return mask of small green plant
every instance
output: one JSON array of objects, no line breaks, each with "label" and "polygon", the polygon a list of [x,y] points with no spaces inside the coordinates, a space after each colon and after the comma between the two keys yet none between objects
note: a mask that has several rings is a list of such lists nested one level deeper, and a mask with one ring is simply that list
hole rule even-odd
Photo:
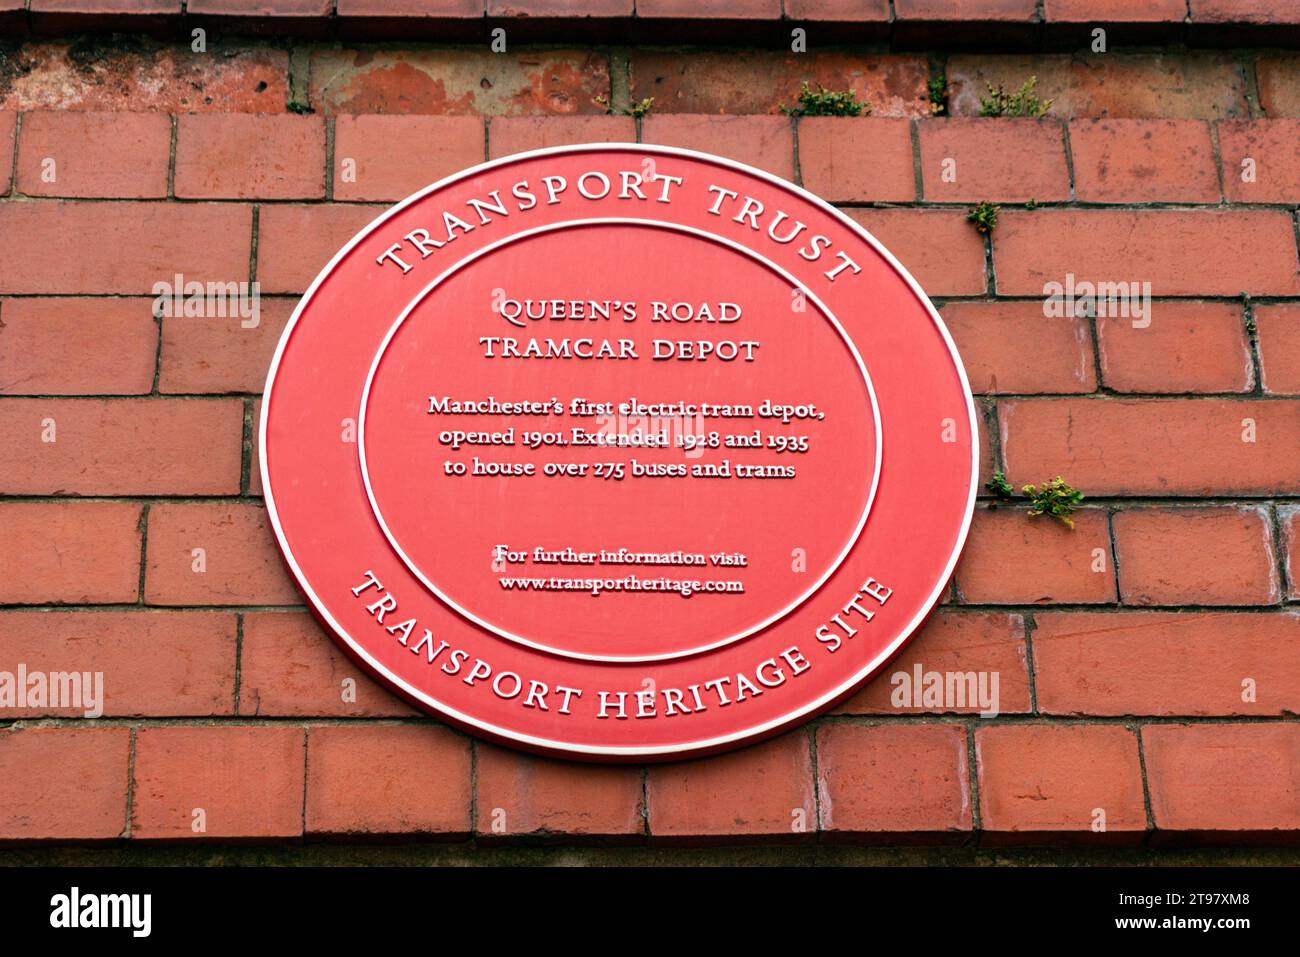
[{"label": "small green plant", "polygon": [[306,114],[311,114],[315,112],[308,102],[292,99],[286,105],[286,109],[292,113],[301,115]]},{"label": "small green plant", "polygon": [[[649,113],[653,107],[654,101],[653,96],[633,103],[617,111],[622,115],[638,118],[643,117]],[[615,110],[607,96],[598,95],[593,98],[592,102],[604,109],[607,114],[614,114]]]},{"label": "small green plant", "polygon": [[979,115],[983,117],[1023,117],[1038,118],[1043,116],[1052,104],[1052,100],[1040,101],[1035,92],[1036,76],[1031,76],[1019,89],[1010,94],[1000,85],[996,88],[991,84],[986,82],[987,95],[981,96]]},{"label": "small green plant", "polygon": [[927,89],[930,111],[932,115],[938,116],[946,114],[948,93],[946,77],[938,76],[928,80]]},{"label": "small green plant", "polygon": [[1025,204],[1025,208],[1028,210],[1033,210],[1037,209],[1039,205],[1037,200],[1031,197]]},{"label": "small green plant", "polygon": [[1257,332],[1257,326],[1253,311],[1249,294],[1243,291],[1240,296],[1242,302],[1245,327],[1249,335],[1253,338]]},{"label": "small green plant", "polygon": [[1071,529],[1075,527],[1072,515],[1084,498],[1083,494],[1066,483],[1061,476],[1043,483],[1041,487],[1033,485],[1023,485],[1023,492],[1030,500],[1030,508],[1028,514],[1032,517],[1047,515],[1057,519]]},{"label": "small green plant", "polygon": [[860,116],[870,113],[871,107],[868,101],[859,101],[856,92],[849,90],[840,92],[828,90],[819,84],[816,90],[812,89],[807,81],[804,81],[797,97],[798,103],[792,107],[782,105],[781,110],[789,116]]},{"label": "small green plant", "polygon": [[1000,206],[986,202],[982,202],[968,211],[967,219],[974,224],[978,232],[982,234],[989,234],[996,227]]},{"label": "small green plant", "polygon": [[999,470],[995,472],[990,481],[985,484],[986,489],[994,496],[996,501],[1006,502],[1014,499],[1014,490],[1007,480],[1003,471]]}]

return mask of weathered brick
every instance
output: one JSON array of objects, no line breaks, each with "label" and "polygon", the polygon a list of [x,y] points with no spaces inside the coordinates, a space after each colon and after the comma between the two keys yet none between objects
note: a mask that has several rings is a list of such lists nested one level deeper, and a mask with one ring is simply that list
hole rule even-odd
[{"label": "weathered brick", "polygon": [[1238,725],[1220,724],[1147,726],[1142,731],[1153,818],[1158,831],[1188,832],[1243,839],[1257,836],[1273,843],[1286,836],[1293,840],[1300,827],[1300,725],[1291,723]]},{"label": "weathered brick", "polygon": [[1257,338],[1260,357],[1262,386],[1267,393],[1282,395],[1300,395],[1300,304],[1255,305],[1254,314],[1257,326]]},{"label": "weathered brick", "polygon": [[1151,304],[1149,315],[1142,317],[1101,317],[1096,320],[1103,385],[1118,392],[1159,393],[1212,392],[1245,392],[1254,387],[1254,368],[1240,305],[1210,302],[1161,302]]},{"label": "weathered brick", "polygon": [[747,51],[743,57],[730,52],[694,52],[639,50],[631,58],[629,68],[632,100],[654,97],[654,116],[665,113],[714,114],[780,113],[782,107],[794,105],[804,80],[815,90],[820,86],[832,91],[853,91],[859,100],[870,104],[872,116],[930,116],[927,88],[929,69],[925,56],[887,54],[857,55],[834,52],[791,54],[769,51]]},{"label": "weathered brick", "polygon": [[1068,200],[1070,189],[1061,124],[1056,120],[971,118],[953,118],[917,122],[925,199],[929,202],[987,201],[1011,202]]},{"label": "weathered brick", "polygon": [[857,24],[862,23],[887,23],[890,18],[889,0],[784,0],[785,15],[792,20],[823,21],[845,21]]},{"label": "weathered brick", "polygon": [[334,197],[341,200],[398,201],[456,172],[484,161],[484,132],[482,119],[467,116],[341,115],[334,120]]},{"label": "weathered brick", "polygon": [[436,113],[502,115],[604,113],[604,108],[593,101],[596,95],[610,95],[609,60],[604,53],[557,49],[501,54],[481,48],[372,51],[318,49],[311,55],[311,102],[327,113]]},{"label": "weathered brick", "polygon": [[153,111],[169,113],[217,112],[284,113],[288,97],[288,51],[264,46],[235,47],[220,55],[193,51],[188,44],[160,45],[145,41],[128,50],[115,42],[71,44],[68,40],[25,44],[11,57],[6,83],[0,87],[0,110]]},{"label": "weathered brick", "polygon": [[[104,611],[0,611],[0,654],[8,671],[21,661],[30,672],[58,672],[103,673],[101,713],[111,717],[164,717],[229,715],[232,711],[235,681],[236,616],[217,612],[108,610]],[[81,706],[14,709],[10,717],[49,715],[80,717],[86,715],[85,699]]]},{"label": "weathered brick", "polygon": [[24,495],[61,494],[102,495],[227,494],[239,491],[243,418],[242,403],[232,400],[112,399],[0,399],[0,493]]},{"label": "weathered brick", "polygon": [[633,766],[601,766],[549,760],[481,743],[476,746],[475,779],[478,835],[497,838],[540,837],[624,838],[640,837],[645,829],[641,769]]},{"label": "weathered brick", "polygon": [[781,14],[781,0],[637,0],[636,11],[639,18],[662,18],[755,19],[777,20]]},{"label": "weathered brick", "polygon": [[416,17],[457,18],[482,17],[484,12],[484,0],[336,0],[336,11],[339,18],[354,17],[371,17],[394,18]]},{"label": "weathered brick", "polygon": [[0,732],[0,839],[22,841],[51,840],[79,841],[116,839],[122,835],[126,818],[130,731],[126,728],[14,728]]},{"label": "weathered brick", "polygon": [[199,839],[280,838],[300,836],[303,827],[304,729],[285,725],[239,725],[143,727],[136,732],[131,837],[138,839]]},{"label": "weathered brick", "polygon": [[1300,138],[1300,119],[1272,119],[1274,120],[1221,121],[1217,124],[1225,194],[1230,203],[1300,203],[1300,163],[1296,155],[1296,145]]},{"label": "weathered brick", "polygon": [[438,725],[385,725],[332,725],[313,727],[308,731],[306,826],[308,833],[336,835],[418,834],[452,838],[467,836],[471,830],[470,747],[468,739]]},{"label": "weathered brick", "polygon": [[542,116],[496,117],[491,120],[488,130],[488,153],[490,159],[543,148],[598,142],[636,142],[635,120],[631,116],[605,115],[575,115],[571,116]]},{"label": "weathered brick", "polygon": [[1295,295],[1300,293],[1295,235],[1290,216],[1277,210],[1145,210],[1045,209],[1030,211],[1004,211],[993,234],[993,251],[998,291],[1005,295],[1044,295],[1046,282],[1064,283],[1068,272],[1088,282],[1150,282],[1154,296],[1214,295],[1235,297],[1243,291],[1255,295]]},{"label": "weathered brick", "polygon": [[1300,55],[1292,54],[1283,56],[1261,57],[1256,61],[1256,68],[1260,105],[1269,117],[1300,117]]},{"label": "weathered brick", "polygon": [[325,125],[322,117],[294,115],[254,115],[233,113],[181,115],[177,121],[174,189],[176,197],[204,199],[319,199],[325,196]]},{"label": "weathered brick", "polygon": [[1261,508],[1202,508],[1132,509],[1116,512],[1113,521],[1122,602],[1134,605],[1245,605],[1274,603],[1280,598],[1271,519]]},{"label": "weathered brick", "polygon": [[816,813],[808,732],[797,730],[768,742],[702,761],[653,766],[648,771],[646,780],[650,835],[655,838],[683,840],[765,838],[794,840],[809,839],[814,832]]},{"label": "weathered brick", "polygon": [[241,314],[226,318],[167,317],[162,322],[162,349],[160,359],[159,390],[164,393],[260,393],[265,385],[271,359],[296,302],[283,299],[259,299],[256,316],[245,318]]},{"label": "weathered brick", "polygon": [[1047,516],[1030,517],[1020,508],[977,509],[965,549],[954,576],[961,601],[976,604],[1062,604],[1114,602],[1116,596],[1107,516],[1104,510],[1084,508],[1074,514],[1074,530]]},{"label": "weathered brick", "polygon": [[1188,0],[1192,21],[1196,23],[1219,24],[1236,24],[1245,23],[1267,25],[1300,24],[1300,11],[1288,0]]},{"label": "weathered brick", "polygon": [[[983,840],[990,843],[1065,842],[1136,843],[1144,833],[1146,825],[1138,741],[1132,730],[1114,725],[1064,725],[1030,724],[976,727],[975,736]],[[1093,830],[1104,822],[1104,832]]]},{"label": "weathered brick", "polygon": [[1075,119],[1068,126],[1077,200],[1096,203],[1173,202],[1217,203],[1221,197],[1209,125],[1200,120]]},{"label": "weathered brick", "polygon": [[17,190],[33,196],[150,198],[167,196],[171,132],[171,117],[158,113],[137,113],[47,112],[32,112],[24,115],[17,167]]},{"label": "weathered brick", "polygon": [[[0,292],[25,294],[92,293],[152,294],[156,282],[172,283],[178,273],[187,281],[239,281],[247,278],[251,235],[251,210],[238,205],[153,203],[36,201],[0,204]],[[36,254],[42,250],[60,250],[60,255]]]},{"label": "weathered brick", "polygon": [[1021,616],[1003,613],[971,613],[939,611],[933,614],[884,673],[835,710],[839,714],[979,713],[981,708],[976,695],[968,695],[965,704],[949,700],[938,706],[927,704],[915,679],[916,668],[923,673],[997,674],[997,713],[1024,713],[1031,710],[1026,660],[1024,620]]},{"label": "weathered brick", "polygon": [[149,512],[145,583],[145,602],[161,605],[256,605],[299,604],[302,600],[290,578],[271,531],[264,509],[259,505],[228,503],[162,503],[153,504]]},{"label": "weathered brick", "polygon": [[250,495],[259,496],[263,495],[260,456],[260,443],[258,438],[260,434],[262,401],[259,397],[252,404],[252,422],[254,426],[254,434],[251,446],[251,460],[249,472],[249,487],[248,491]]},{"label": "weathered brick", "polygon": [[1097,389],[1091,330],[1086,318],[1045,318],[1040,302],[1002,301],[997,302],[949,302],[942,308],[942,317],[956,343],[973,391],[978,394],[1085,393]]},{"label": "weathered brick", "polygon": [[642,123],[642,140],[647,143],[675,146],[709,152],[742,162],[790,180],[794,178],[794,150],[793,129],[789,118],[762,116],[721,116],[673,114],[647,116]]},{"label": "weathered brick", "polygon": [[1288,597],[1292,600],[1300,599],[1300,507],[1291,506],[1278,509],[1284,547],[1284,560],[1289,584]]},{"label": "weathered brick", "polygon": [[190,14],[199,15],[205,14],[225,16],[273,17],[327,17],[332,9],[332,0],[187,0],[187,10]]},{"label": "weathered brick", "polygon": [[139,592],[138,567],[141,543],[141,505],[113,502],[10,502],[0,503],[0,528],[4,528],[6,547],[0,551],[0,602],[18,604],[135,602]]},{"label": "weathered brick", "polygon": [[1036,0],[894,0],[895,15],[898,20],[961,21],[1003,21],[1026,22],[1036,19]]},{"label": "weathered brick", "polygon": [[1292,613],[1263,614],[1186,612],[1056,613],[1036,613],[1033,637],[1036,693],[1039,711],[1049,714],[1110,716],[1133,715],[1190,716],[1281,715],[1300,710],[1300,628],[1300,617]]},{"label": "weathered brick", "polygon": [[339,250],[383,211],[384,207],[349,205],[311,205],[277,204],[263,207],[260,212],[257,275],[263,293],[302,293]]},{"label": "weathered brick", "polygon": [[13,146],[17,123],[17,113],[10,111],[0,111],[0,196],[9,192],[13,179],[13,169],[14,153]]},{"label": "weathered brick", "polygon": [[982,294],[986,289],[984,244],[980,236],[966,221],[966,213],[958,210],[905,208],[881,208],[877,209],[845,209],[845,213],[865,228],[886,247],[932,296]]},{"label": "weathered brick", "polygon": [[1012,484],[1041,480],[1044,476],[1065,475],[1074,486],[1092,495],[1126,495],[1295,494],[1300,488],[1300,456],[1295,455],[1295,436],[1300,433],[1300,402],[1277,400],[1173,399],[1159,400],[1061,399],[1026,399],[999,403],[1003,455]]},{"label": "weathered brick", "polygon": [[57,298],[16,298],[0,302],[0,393],[11,395],[143,394],[152,391],[158,332],[149,300],[108,298],[71,299]]},{"label": "weathered brick", "polygon": [[1147,0],[1139,5],[1126,0],[1044,0],[1044,19],[1049,23],[1082,23],[1089,24],[1143,22],[1182,23],[1187,13],[1186,0]]},{"label": "weathered brick", "polygon": [[266,612],[244,614],[238,713],[250,716],[364,717],[404,716],[415,712],[391,692],[373,682],[339,648],[308,613]]},{"label": "weathered brick", "polygon": [[820,726],[816,731],[818,785],[820,793],[820,829],[831,839],[848,837],[908,842],[924,839],[959,841],[968,836],[973,824],[968,772],[966,730],[958,725],[865,725],[836,723]]},{"label": "weathered brick", "polygon": [[916,199],[916,183],[912,160],[912,146],[909,126],[906,120],[874,117],[804,117],[798,121],[798,152],[803,185],[819,197],[834,202],[909,202]]},{"label": "weathered brick", "polygon": [[1129,54],[1112,52],[1102,56],[1075,56],[1063,54],[983,55],[955,55],[948,59],[947,74],[950,86],[949,108],[953,115],[978,116],[981,96],[987,95],[986,83],[1013,93],[1032,77],[1036,77],[1035,94],[1043,101],[1051,100],[1051,115],[1067,117],[1209,118],[1248,117],[1245,78],[1230,55],[1221,53]]}]

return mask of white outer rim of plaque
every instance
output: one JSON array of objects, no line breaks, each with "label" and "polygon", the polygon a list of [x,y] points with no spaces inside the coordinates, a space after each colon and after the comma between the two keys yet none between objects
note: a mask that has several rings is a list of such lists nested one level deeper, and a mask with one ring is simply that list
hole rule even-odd
[{"label": "white outer rim of plaque", "polygon": [[[781,621],[814,595],[841,566],[860,539],[878,489],[882,464],[883,432],[879,406],[870,375],[858,349],[833,312],[789,272],[757,252],[731,240],[688,225],[630,217],[601,217],[557,222],[525,230],[493,242],[455,263],[419,291],[394,322],[376,351],[363,390],[357,424],[357,447],[363,481],[371,509],[386,539],[410,571],[442,602],[471,622],[503,638],[538,651],[568,659],[623,664],[670,661],[726,647]],[[368,404],[376,372],[394,337],[413,311],[443,282],[485,255],[518,241],[570,228],[580,228],[595,225],[633,225],[676,231],[721,245],[761,263],[797,289],[801,290],[827,319],[850,352],[866,387],[874,426],[874,469],[863,509],[847,543],[822,575],[789,604],[751,627],[705,645],[658,655],[606,655],[586,654],[542,644],[488,622],[454,600],[428,578],[397,541],[381,511],[371,484],[365,448],[365,426]]]},{"label": "white outer rim of plaque", "polygon": [[[741,162],[690,149],[635,143],[588,143],[519,152],[468,168],[425,187],[385,211],[356,234],[322,269],[299,301],[277,344],[264,389],[258,441],[264,501],[278,544],[297,581],[319,615],[365,665],[414,700],[456,722],[502,740],[558,754],[636,758],[689,755],[719,749],[771,735],[814,714],[852,692],[879,667],[892,658],[927,617],[949,582],[970,531],[978,486],[980,456],[978,422],[969,381],[952,337],[933,305],[914,278],[874,236],[830,204],[795,184]],[[964,518],[942,573],[915,616],[881,652],[830,691],[788,713],[744,729],[706,739],[655,746],[582,745],[527,734],[485,722],[437,700],[383,666],[337,622],[306,579],[284,535],[274,501],[266,451],[266,429],[274,380],[286,345],[312,295],[337,264],[377,227],[428,195],[469,176],[512,163],[540,157],[601,150],[679,156],[729,168],[767,182],[812,204],[860,237],[896,271],[922,305],[945,343],[965,396],[972,445],[969,493]]]}]

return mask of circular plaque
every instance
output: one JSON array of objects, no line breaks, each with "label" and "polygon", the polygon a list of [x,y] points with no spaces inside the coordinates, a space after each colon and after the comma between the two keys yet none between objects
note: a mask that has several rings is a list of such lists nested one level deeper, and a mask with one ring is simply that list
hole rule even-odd
[{"label": "circular plaque", "polygon": [[317,616],[352,657],[397,694],[465,729],[494,740],[552,754],[600,760],[670,759],[722,750],[779,732],[851,695],[898,652],[934,604],[951,574],[969,525],[977,482],[978,443],[970,389],[950,338],[923,292],[889,253],[844,215],[797,187],[747,166],[701,153],[635,144],[601,144],[522,153],[456,174],[397,205],[359,233],[315,279],[284,332],[268,377],[262,414],[261,463],[268,512],[287,562]]}]

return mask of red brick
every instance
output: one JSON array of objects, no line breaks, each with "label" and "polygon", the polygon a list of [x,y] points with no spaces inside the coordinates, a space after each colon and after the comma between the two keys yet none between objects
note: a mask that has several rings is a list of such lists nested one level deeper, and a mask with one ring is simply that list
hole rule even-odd
[{"label": "red brick", "polygon": [[990,437],[991,417],[985,414],[981,404],[977,404],[977,422],[979,431],[980,467],[978,494],[986,494],[985,484],[990,481],[996,468],[994,461],[993,444]]},{"label": "red brick", "polygon": [[929,202],[986,201],[1009,202],[1069,200],[1070,189],[1061,124],[1056,120],[967,118],[925,120],[917,123],[925,198]]},{"label": "red brick", "polygon": [[1293,600],[1300,599],[1300,507],[1279,507],[1279,515],[1285,551],[1284,560],[1289,584],[1288,597]]},{"label": "red brick", "polygon": [[[1134,843],[1146,829],[1144,801],[1137,736],[1129,729],[1113,725],[1059,725],[1033,724],[976,727],[975,740],[981,819],[986,843],[1058,842],[1092,840],[1101,843]],[[1092,831],[1098,809],[1104,813],[1105,834]]]},{"label": "red brick", "polygon": [[909,125],[905,120],[870,117],[804,117],[798,121],[798,149],[803,186],[820,197],[833,202],[909,202],[916,200],[916,184],[912,160],[912,146]]},{"label": "red brick", "polygon": [[747,51],[742,57],[730,52],[684,52],[646,49],[633,53],[629,66],[632,101],[654,97],[654,116],[666,113],[711,114],[778,113],[796,103],[803,82],[835,91],[852,91],[860,102],[869,103],[872,116],[913,117],[931,115],[927,89],[930,68],[924,55],[871,54],[867,56],[834,52],[788,54],[777,51]]},{"label": "red brick", "polygon": [[1275,603],[1280,596],[1271,521],[1266,512],[1257,508],[1201,508],[1137,509],[1117,511],[1113,518],[1122,602],[1135,605],[1242,605]]},{"label": "red brick", "polygon": [[1073,164],[1076,196],[1079,201],[1100,203],[1171,202],[1217,203],[1221,197],[1209,125],[1198,120],[1080,119],[1069,123],[1070,148]]},{"label": "red brick", "polygon": [[238,710],[241,715],[256,716],[359,717],[405,716],[415,712],[389,691],[374,683],[344,654],[308,613],[267,612],[244,614],[241,653],[241,677]]},{"label": "red brick", "polygon": [[433,48],[409,50],[315,50],[311,56],[311,102],[326,113],[401,113],[506,115],[603,113],[605,108],[594,102],[594,96],[610,94],[609,62],[606,54],[580,50],[549,49],[493,54],[485,44],[475,48]]},{"label": "red brick", "polygon": [[1041,302],[1001,301],[997,302],[948,302],[941,314],[956,343],[973,391],[978,394],[1085,393],[1097,389],[1091,330],[1086,318],[1045,318]]},{"label": "red brick", "polygon": [[987,95],[986,82],[1014,93],[1031,77],[1036,77],[1035,94],[1043,101],[1051,100],[1051,114],[1064,117],[1111,117],[1212,119],[1249,116],[1245,78],[1230,54],[1216,53],[1131,54],[1111,52],[1101,56],[1075,56],[1067,54],[957,55],[948,58],[947,75],[950,85],[949,110],[955,116],[979,116],[981,96]]},{"label": "red brick", "polygon": [[1300,55],[1291,54],[1283,56],[1261,57],[1255,62],[1260,105],[1269,117],[1300,117]]},{"label": "red brick", "polygon": [[759,19],[775,20],[781,17],[781,0],[637,0],[636,11],[638,18],[658,18]]},{"label": "red brick", "polygon": [[793,129],[789,118],[764,116],[723,116],[667,114],[646,116],[642,124],[642,138],[645,143],[667,145],[709,152],[742,162],[790,180],[794,178],[794,150]]},{"label": "red brick", "polygon": [[[1300,433],[1300,402],[1281,400],[1171,399],[1164,400],[1035,399],[1000,402],[1003,457],[1013,484],[1040,481],[1044,475],[1064,475],[1076,487],[1091,495],[1134,494],[1174,495],[1245,494],[1295,494],[1300,487],[1300,458],[1295,453],[1295,436]],[[1256,441],[1242,441],[1253,425]]]},{"label": "red brick", "polygon": [[1189,832],[1215,835],[1226,838],[1259,836],[1272,843],[1285,836],[1293,840],[1300,828],[1300,725],[1289,723],[1237,725],[1214,724],[1148,726],[1142,731],[1153,818],[1158,831]]},{"label": "red brick", "polygon": [[[1300,163],[1296,154],[1296,145],[1300,138],[1300,119],[1275,119],[1244,121],[1222,121],[1217,124],[1225,193],[1229,202],[1248,203],[1300,203]],[[1245,164],[1247,159],[1254,161],[1249,170]],[[1247,174],[1252,178],[1249,182],[1242,180]]]},{"label": "red brick", "polygon": [[115,14],[124,14],[140,16],[181,13],[181,0],[30,0],[29,9],[34,13],[69,13],[94,15]]},{"label": "red brick", "polygon": [[1114,602],[1116,595],[1106,511],[1086,507],[1074,514],[1075,529],[1069,529],[1062,522],[1046,516],[1030,517],[1022,508],[977,509],[965,549],[955,574],[958,593],[963,602],[978,604],[1042,604]]},{"label": "red brick", "polygon": [[820,829],[832,839],[847,837],[909,842],[924,838],[955,841],[967,837],[973,825],[967,759],[966,729],[958,725],[864,725],[837,723],[822,726],[816,729],[818,784],[820,795]]},{"label": "red brick", "polygon": [[[229,494],[239,490],[243,417],[242,402],[227,400],[122,399],[111,400],[39,399],[0,399],[0,493],[24,495],[61,494],[104,495],[198,494]],[[41,441],[52,420],[54,442]]]},{"label": "red brick", "polygon": [[[1107,388],[1121,392],[1160,393],[1206,392],[1245,392],[1254,387],[1254,368],[1240,305],[1210,302],[1161,302],[1151,304],[1151,313],[1140,320],[1122,317],[1103,317],[1096,319],[1103,383]],[[1133,325],[1148,321],[1150,325]]]},{"label": "red brick", "polygon": [[17,116],[16,112],[0,111],[0,195],[9,193],[13,178],[13,145],[17,122]]},{"label": "red brick", "polygon": [[308,735],[308,772],[306,823],[308,833],[338,835],[421,834],[451,838],[467,836],[471,829],[470,748],[468,739],[437,725],[331,725],[310,728]]},{"label": "red brick", "polygon": [[262,486],[260,456],[260,444],[258,440],[261,427],[261,412],[262,402],[260,398],[253,401],[251,419],[254,426],[253,440],[251,444],[251,462],[249,472],[249,495],[262,496]]},{"label": "red brick", "polygon": [[[289,576],[262,506],[234,503],[163,503],[151,505],[148,521],[145,597],[147,603],[166,605],[259,605],[298,604],[302,601]],[[203,571],[196,570],[194,550],[202,548]]]},{"label": "red brick", "polygon": [[384,211],[384,207],[349,205],[270,205],[262,208],[259,215],[259,231],[257,275],[263,293],[302,293],[342,247]]},{"label": "red brick", "polygon": [[1147,0],[1139,5],[1127,0],[1044,0],[1044,20],[1049,23],[1072,23],[1103,24],[1134,22],[1149,22],[1182,23],[1187,13],[1187,0]]},{"label": "red brick", "polygon": [[636,142],[635,120],[631,117],[611,115],[584,115],[580,116],[560,116],[495,117],[491,120],[488,130],[488,158],[495,159],[516,153],[551,147],[598,142]]},{"label": "red brick", "polygon": [[1004,211],[992,236],[998,292],[1004,295],[1043,295],[1047,281],[1062,283],[1070,272],[1079,280],[1149,282],[1155,296],[1217,295],[1234,297],[1244,291],[1254,295],[1295,295],[1300,293],[1300,280],[1296,268],[1296,241],[1290,216],[1277,210],[1107,210],[1046,209],[1030,211]]},{"label": "red brick", "polygon": [[[482,119],[467,116],[341,115],[335,121],[334,172],[334,197],[339,200],[390,201],[400,200],[456,172],[484,161],[484,133]],[[353,164],[349,181],[348,161]]]},{"label": "red brick", "polygon": [[475,771],[477,822],[477,833],[484,837],[623,837],[640,836],[644,832],[642,770],[632,766],[602,766],[555,761],[479,743],[476,749]]},{"label": "red brick", "polygon": [[338,17],[382,17],[386,18],[413,17],[461,18],[466,17],[479,18],[483,16],[484,8],[483,0],[337,0],[336,9]]},{"label": "red brick", "polygon": [[784,7],[786,17],[793,20],[822,21],[846,21],[854,23],[887,23],[890,18],[889,0],[785,0]]},{"label": "red brick", "polygon": [[[1022,616],[1002,613],[970,613],[939,611],[934,613],[888,670],[835,710],[839,714],[979,713],[978,701],[971,700],[963,707],[927,707],[922,700],[902,698],[903,679],[895,676],[905,675],[910,681],[919,665],[925,672],[998,673],[998,713],[1025,713],[1031,709],[1026,661],[1024,622]],[[907,686],[916,694],[919,690],[912,684]]]},{"label": "red brick", "polygon": [[[235,688],[236,626],[234,615],[208,612],[104,611],[0,611],[0,651],[8,671],[21,661],[29,672],[100,672],[103,676],[101,708],[106,716],[155,717],[231,715]],[[85,716],[86,706],[68,708],[40,707],[14,710],[10,717],[29,717],[41,715]]]},{"label": "red brick", "polygon": [[60,293],[96,293],[151,294],[156,282],[173,282],[175,274],[182,274],[186,281],[236,281],[247,278],[251,230],[251,209],[233,205],[152,203],[35,201],[0,204],[0,292],[45,294]]},{"label": "red brick", "polygon": [[0,602],[18,604],[135,602],[138,596],[142,509],[139,505],[115,502],[9,502],[0,503],[0,525],[5,531],[6,547],[0,551]]},{"label": "red brick", "polygon": [[[171,117],[157,113],[32,112],[24,115],[17,170],[17,191],[34,196],[151,198],[167,196],[171,135]],[[54,182],[43,181],[52,172]],[[48,160],[54,165],[47,170]]]},{"label": "red brick", "polygon": [[186,43],[163,45],[142,44],[131,50],[115,44],[104,48],[109,54],[96,56],[94,47],[77,51],[69,40],[31,43],[19,48],[9,60],[6,83],[0,89],[0,110],[147,111],[170,113],[219,112],[284,113],[288,99],[288,51],[264,46],[224,49],[219,54],[192,51],[187,37]]},{"label": "red brick", "polygon": [[287,17],[327,17],[332,10],[332,0],[187,0],[187,12],[195,15],[208,14],[226,16]]},{"label": "red brick", "polygon": [[1229,24],[1246,23],[1266,25],[1300,24],[1300,12],[1290,0],[1190,0],[1191,20],[1196,23],[1215,24],[1225,23]]},{"label": "red brick", "polygon": [[197,114],[178,116],[174,184],[175,195],[180,198],[206,198],[319,199],[325,196],[325,125],[322,117],[293,115]]},{"label": "red brick", "polygon": [[1300,304],[1255,305],[1253,312],[1257,326],[1257,339],[1260,356],[1262,384],[1265,392],[1284,395],[1300,395]]},{"label": "red brick", "polygon": [[986,289],[984,244],[980,235],[966,220],[966,212],[958,210],[905,208],[845,209],[847,215],[865,228],[889,250],[914,277],[928,294],[934,296],[983,294]]},{"label": "red brick", "polygon": [[[1187,612],[1084,613],[1037,613],[1033,637],[1036,693],[1039,710],[1046,714],[1114,716],[1131,715],[1193,716],[1252,715],[1283,715],[1300,710],[1300,657],[1285,650],[1300,647],[1300,618],[1293,613],[1265,614]],[[1246,680],[1253,682],[1256,700],[1244,702]]]},{"label": "red brick", "polygon": [[20,298],[0,302],[0,393],[10,395],[142,394],[150,392],[153,382],[158,333],[148,299],[96,299]]},{"label": "red brick", "polygon": [[657,838],[688,839],[763,837],[799,840],[810,837],[817,827],[808,732],[797,730],[771,741],[705,760],[649,767],[646,780],[650,834]]},{"label": "red brick", "polygon": [[0,839],[23,841],[48,840],[114,840],[123,834],[126,817],[130,730],[125,728],[13,728],[0,733]]},{"label": "red brick", "polygon": [[[300,727],[277,725],[246,726],[242,725],[145,727],[136,731],[131,836],[138,839],[296,838],[303,832],[304,732]],[[195,812],[201,808],[204,830],[198,830],[200,820]]]},{"label": "red brick", "polygon": [[583,0],[579,2],[572,0],[486,0],[486,14],[490,17],[631,17],[634,9],[633,0]]},{"label": "red brick", "polygon": [[255,318],[244,319],[241,315],[225,318],[169,317],[162,320],[162,345],[159,390],[164,393],[260,393],[264,387],[272,356],[296,303],[291,300],[259,299],[255,326],[244,327]]},{"label": "red brick", "polygon": [[1036,19],[1036,0],[894,0],[895,15],[898,20],[961,21],[998,21],[1027,22]]}]

